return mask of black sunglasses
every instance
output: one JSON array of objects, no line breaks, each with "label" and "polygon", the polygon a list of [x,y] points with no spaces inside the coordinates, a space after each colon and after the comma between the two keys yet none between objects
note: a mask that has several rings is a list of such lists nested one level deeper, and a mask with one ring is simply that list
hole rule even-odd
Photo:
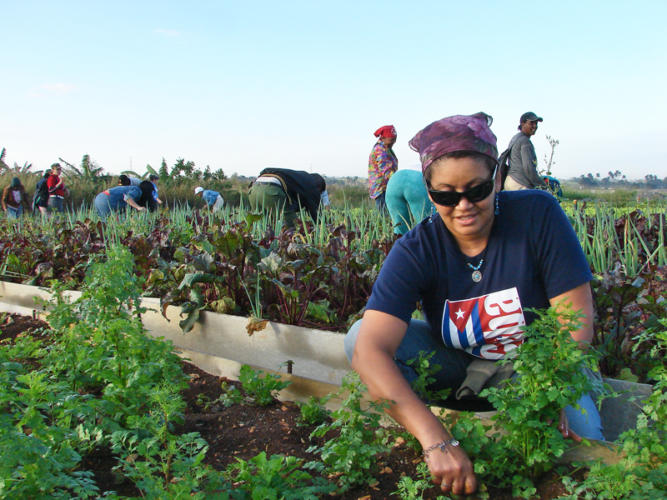
[{"label": "black sunglasses", "polygon": [[444,206],[453,207],[457,205],[461,200],[464,197],[472,203],[478,202],[488,197],[493,190],[495,180],[497,171],[497,165],[491,178],[491,179],[462,192],[452,191],[443,191],[428,189],[428,191],[434,203]]}]

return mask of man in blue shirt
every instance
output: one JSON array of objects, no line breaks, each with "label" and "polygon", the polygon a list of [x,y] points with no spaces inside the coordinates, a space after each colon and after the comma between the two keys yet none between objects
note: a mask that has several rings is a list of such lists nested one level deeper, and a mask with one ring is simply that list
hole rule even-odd
[{"label": "man in blue shirt", "polygon": [[129,205],[139,211],[143,211],[147,208],[141,204],[142,200],[143,192],[142,188],[138,186],[126,186],[122,185],[108,189],[98,194],[94,201],[94,205],[100,218],[105,220],[112,211],[124,211],[127,205]]},{"label": "man in blue shirt", "polygon": [[199,186],[194,189],[195,196],[201,195],[206,203],[210,210],[215,211],[221,210],[224,204],[224,201],[222,197],[217,191],[211,190],[205,190],[203,187]]}]

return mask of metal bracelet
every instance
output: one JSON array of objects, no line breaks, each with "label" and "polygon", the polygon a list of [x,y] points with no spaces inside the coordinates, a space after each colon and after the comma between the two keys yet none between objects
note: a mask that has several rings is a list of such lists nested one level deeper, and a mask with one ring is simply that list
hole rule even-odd
[{"label": "metal bracelet", "polygon": [[444,453],[448,453],[448,446],[454,447],[458,447],[460,445],[459,441],[454,438],[450,439],[446,439],[440,442],[434,444],[430,446],[423,451],[423,455],[425,459],[428,459],[428,455],[433,451],[438,448]]}]

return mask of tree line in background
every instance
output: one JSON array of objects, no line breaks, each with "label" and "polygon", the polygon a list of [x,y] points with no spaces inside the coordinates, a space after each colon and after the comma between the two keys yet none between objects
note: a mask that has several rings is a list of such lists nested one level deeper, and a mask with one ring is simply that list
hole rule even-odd
[{"label": "tree line in background", "polygon": [[[201,185],[208,189],[218,191],[229,205],[236,206],[242,203],[247,204],[248,187],[254,178],[235,174],[227,176],[222,169],[212,170],[208,164],[203,170],[196,167],[195,162],[180,158],[170,167],[164,158],[157,170],[148,163],[144,172],[126,170],[122,173],[144,179],[153,174],[159,176],[158,187],[169,205],[179,204],[200,205],[194,195],[194,187]],[[104,173],[104,168],[97,164],[88,154],[84,154],[78,166],[62,158],[59,158],[71,197],[68,201],[68,206],[77,208],[85,204],[89,205],[98,193],[117,184],[118,176]],[[660,179],[656,174],[647,174],[643,180],[629,181],[621,171],[617,170],[603,177],[599,174],[587,173],[569,181],[585,189],[610,189],[619,188],[629,194],[625,198],[632,199],[634,195],[631,190],[654,189],[667,189],[667,177]],[[363,206],[368,203],[367,180],[363,177],[348,177],[336,178],[324,176],[333,206]],[[21,166],[16,163],[11,167],[5,163],[6,149],[0,150],[0,176],[1,184],[6,185],[17,175],[28,192],[32,194],[36,183],[45,170],[33,170],[32,163],[24,162]],[[545,168],[540,172],[550,176],[555,163],[554,152],[560,141],[547,135],[550,151],[544,158]],[[586,196],[579,191],[570,193],[565,189],[564,197],[580,199]]]},{"label": "tree line in background", "polygon": [[602,177],[600,173],[595,174],[591,173],[583,174],[574,180],[579,184],[585,187],[598,188],[617,188],[648,189],[667,189],[667,177],[660,179],[657,175],[651,174],[646,174],[643,180],[633,181],[628,180],[626,176],[621,171],[617,170],[615,171],[609,171],[606,176]]},{"label": "tree line in background", "polygon": [[[202,201],[194,196],[194,188],[199,185],[219,192],[227,204],[237,206],[242,203],[248,206],[248,190],[254,177],[239,175],[235,173],[228,177],[222,169],[212,170],[208,165],[202,170],[196,167],[195,162],[180,158],[170,167],[164,158],[157,169],[148,164],[143,172],[127,170],[120,173],[146,180],[151,174],[159,176],[157,183],[161,198],[170,206],[179,205],[202,206]],[[62,165],[62,174],[71,197],[66,201],[66,205],[73,208],[89,205],[98,193],[118,184],[118,175],[107,174],[88,154],[84,154],[78,166],[61,157],[56,160]],[[367,179],[358,177],[340,178],[331,178],[324,176],[333,206],[359,206],[368,202]],[[46,170],[36,170],[31,163],[15,164],[12,168],[4,162],[6,151],[4,147],[0,152],[0,186],[8,185],[14,176],[18,176],[29,195],[33,193],[37,182]]]}]

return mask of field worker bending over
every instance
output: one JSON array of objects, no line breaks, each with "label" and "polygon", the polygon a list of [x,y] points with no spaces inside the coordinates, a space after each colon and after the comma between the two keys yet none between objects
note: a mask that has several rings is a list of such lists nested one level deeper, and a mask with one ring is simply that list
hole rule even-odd
[{"label": "field worker bending over", "polygon": [[[480,365],[491,368],[524,341],[523,327],[536,318],[527,308],[544,309],[566,303],[582,313],[580,329],[572,332],[573,339],[585,347],[593,337],[593,302],[590,285],[592,275],[575,232],[554,196],[539,190],[501,191],[501,179],[497,172],[497,140],[490,128],[491,116],[481,113],[452,116],[433,122],[415,135],[408,144],[420,155],[424,180],[437,212],[395,242],[383,264],[362,319],[355,323],[345,337],[345,352],[373,399],[394,402],[387,411],[421,443],[432,478],[445,493],[472,494],[478,485],[469,456],[409,385],[418,375],[408,361],[417,358],[420,352],[433,353],[430,363],[441,367],[430,390],[452,389],[450,397],[441,404],[446,407],[449,400],[459,404],[479,393],[489,379],[481,380],[476,393],[468,382]],[[578,409],[567,407],[561,411],[560,422],[554,422],[564,437],[603,439],[599,414],[591,397],[587,393],[577,401]],[[419,301],[426,320],[411,319]]]},{"label": "field worker bending over", "polygon": [[203,187],[199,186],[194,189],[195,196],[201,195],[205,202],[208,208],[212,211],[218,211],[222,209],[224,205],[224,200],[220,194],[216,191],[212,190],[205,190]]},{"label": "field worker bending over", "polygon": [[152,192],[153,188],[152,183],[143,180],[139,186],[117,186],[106,190],[98,194],[94,201],[94,205],[100,218],[106,219],[112,211],[123,212],[128,205],[139,211],[155,210],[155,205]]},{"label": "field worker bending over", "polygon": [[121,174],[119,177],[118,185],[123,186],[138,186],[140,185],[142,181],[138,178],[133,176],[129,176],[125,174]]},{"label": "field worker bending over", "polygon": [[253,183],[250,189],[249,198],[253,210],[257,211],[278,212],[282,210],[287,227],[293,227],[302,206],[316,222],[320,206],[325,207],[329,205],[329,200],[324,178],[319,174],[281,168],[266,168],[261,171],[259,176]]},{"label": "field worker bending over", "polygon": [[395,234],[403,235],[413,226],[431,214],[434,209],[427,192],[421,172],[414,170],[404,169],[398,171],[392,175],[387,184],[386,195],[386,205],[391,218]]},{"label": "field worker bending over", "polygon": [[[119,179],[118,186],[140,186],[142,182],[147,182],[133,176],[129,176],[125,174],[120,174]],[[153,198],[157,204],[162,204],[162,202],[159,198],[158,194],[157,181],[159,178],[156,174],[149,175],[149,180],[153,186]]]}]

